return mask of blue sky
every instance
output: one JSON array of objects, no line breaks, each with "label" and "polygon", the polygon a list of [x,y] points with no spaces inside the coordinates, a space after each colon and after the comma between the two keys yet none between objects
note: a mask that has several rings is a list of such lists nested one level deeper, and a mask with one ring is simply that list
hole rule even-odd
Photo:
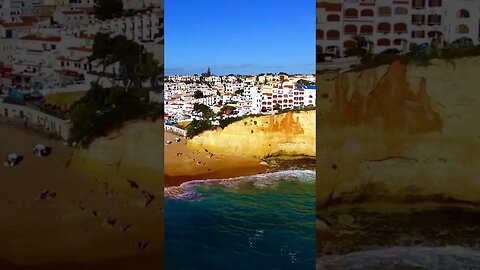
[{"label": "blue sky", "polygon": [[215,75],[234,74],[254,74],[272,72],[302,73],[315,74],[315,0],[165,0],[165,75],[179,75],[200,74],[206,71],[209,66]]}]

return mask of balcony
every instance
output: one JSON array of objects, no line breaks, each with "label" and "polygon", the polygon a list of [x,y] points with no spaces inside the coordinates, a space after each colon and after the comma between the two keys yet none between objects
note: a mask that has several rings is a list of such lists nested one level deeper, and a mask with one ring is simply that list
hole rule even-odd
[{"label": "balcony", "polygon": [[412,15],[412,25],[424,25],[425,23],[425,15]]},{"label": "balcony", "polygon": [[417,9],[424,9],[425,7],[425,0],[413,0],[412,4],[412,8]]},{"label": "balcony", "polygon": [[441,15],[429,15],[428,18],[428,25],[440,25],[441,23]]}]

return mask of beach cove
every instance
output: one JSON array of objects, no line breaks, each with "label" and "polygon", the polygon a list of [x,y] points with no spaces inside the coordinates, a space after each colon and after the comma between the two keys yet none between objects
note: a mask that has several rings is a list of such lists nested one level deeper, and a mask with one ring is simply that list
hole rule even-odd
[{"label": "beach cove", "polygon": [[[142,192],[145,188],[150,194],[155,194],[151,184],[146,188],[141,179],[135,179],[141,186],[135,190],[125,178],[110,179],[92,171],[88,174],[67,167],[75,150],[61,142],[20,126],[8,125],[5,119],[0,119],[0,155],[4,157],[13,151],[24,158],[16,167],[0,166],[0,197],[3,201],[0,205],[3,215],[0,227],[0,233],[4,243],[0,248],[0,268],[17,269],[87,269],[104,269],[108,266],[118,269],[132,269],[132,265],[150,267],[163,262],[163,234],[157,232],[163,228],[163,205],[158,196],[146,207],[146,199]],[[32,148],[37,142],[52,147],[51,156],[41,158],[32,155]]]}]

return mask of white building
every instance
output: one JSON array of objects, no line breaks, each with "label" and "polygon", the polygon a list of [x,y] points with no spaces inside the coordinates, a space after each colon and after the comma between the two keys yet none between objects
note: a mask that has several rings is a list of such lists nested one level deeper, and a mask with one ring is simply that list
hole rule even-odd
[{"label": "white building", "polygon": [[409,50],[411,44],[430,43],[434,37],[444,41],[452,42],[461,38],[468,38],[475,44],[479,44],[480,1],[462,0],[343,0],[338,3],[331,3],[323,2],[317,3],[317,53],[327,53],[343,57],[346,49],[356,46],[356,43],[351,36],[360,35],[366,38],[373,53],[379,53],[387,49],[393,48],[404,52]]}]

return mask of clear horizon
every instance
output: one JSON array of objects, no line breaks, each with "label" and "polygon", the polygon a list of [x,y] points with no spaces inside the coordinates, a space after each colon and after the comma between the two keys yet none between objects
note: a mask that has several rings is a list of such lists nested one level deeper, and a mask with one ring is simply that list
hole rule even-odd
[{"label": "clear horizon", "polygon": [[[186,0],[166,0],[165,5],[165,74],[170,76],[177,75],[189,75],[205,73],[209,66],[213,74],[218,75],[238,74],[247,75],[256,75],[261,73],[315,74],[316,14],[315,1],[311,0],[307,1],[268,0],[256,1],[251,0],[233,1],[208,0],[204,1]],[[264,73],[265,68],[270,71]]]}]

